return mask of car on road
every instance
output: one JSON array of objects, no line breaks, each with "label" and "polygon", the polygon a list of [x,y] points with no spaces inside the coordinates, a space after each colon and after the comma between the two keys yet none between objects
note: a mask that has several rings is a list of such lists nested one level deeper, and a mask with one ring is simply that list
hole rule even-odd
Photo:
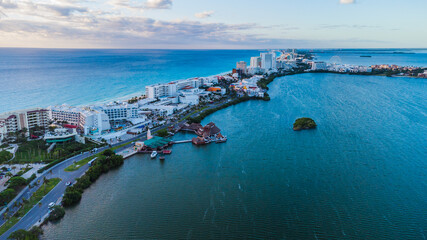
[{"label": "car on road", "polygon": [[55,205],[54,201],[53,203],[52,201],[50,204],[49,202],[48,208],[50,209],[54,207]]},{"label": "car on road", "polygon": [[66,181],[66,186],[70,186],[72,184],[69,180],[67,183]]}]

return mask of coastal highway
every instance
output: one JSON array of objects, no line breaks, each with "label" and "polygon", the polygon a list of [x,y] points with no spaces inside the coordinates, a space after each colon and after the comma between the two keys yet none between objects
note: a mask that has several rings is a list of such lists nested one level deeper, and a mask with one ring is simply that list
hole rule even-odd
[{"label": "coastal highway", "polygon": [[[89,167],[88,164],[81,166],[78,170],[71,172],[64,171],[65,168],[73,164],[73,163],[94,155],[94,153],[87,152],[68,159],[54,166],[51,170],[46,172],[36,179],[40,180],[40,187],[44,176],[48,179],[55,178],[60,178],[61,180],[56,187],[49,192],[41,201],[41,206],[38,204],[33,207],[27,214],[20,219],[20,221],[2,235],[0,236],[0,240],[7,239],[8,236],[15,231],[20,229],[24,229],[28,230],[48,213],[48,204],[52,202],[57,202],[65,191],[66,187],[66,182],[73,182],[87,171]],[[142,134],[118,143],[113,144],[112,147],[138,140],[145,140],[146,138],[145,133]],[[27,199],[38,189],[35,187],[31,189],[27,188],[23,194],[17,199],[14,201],[21,202],[23,197]],[[177,123],[172,123],[152,129],[153,132],[166,128]],[[208,108],[201,111],[202,112],[220,105],[228,101],[223,101],[219,103],[210,104]],[[192,112],[185,117],[193,117],[200,113]],[[108,147],[103,147],[98,149],[97,153],[108,149]],[[128,147],[129,146],[126,146],[116,149],[116,153]],[[9,212],[15,212],[19,209],[11,207]],[[2,225],[5,221],[1,216],[0,223]],[[182,123],[186,120],[183,120],[178,123]]]},{"label": "coastal highway", "polygon": [[[89,168],[88,164],[83,165],[79,169],[75,171],[69,172],[64,171],[65,168],[73,164],[73,162],[82,160],[88,157],[92,156],[96,153],[85,153],[68,159],[60,163],[53,167],[52,171],[46,171],[46,173],[39,177],[40,181],[40,187],[44,176],[48,179],[55,178],[60,178],[62,181],[43,198],[40,202],[42,203],[40,207],[37,203],[26,215],[22,217],[20,221],[2,235],[0,236],[0,240],[5,239],[13,232],[20,229],[29,229],[36,223],[44,216],[48,213],[48,204],[51,202],[57,202],[62,195],[65,191],[66,187],[66,181],[74,182],[76,178],[82,176]],[[36,188],[28,189],[23,193],[21,197],[16,200],[18,202],[22,202],[22,198],[27,198],[32,195]],[[142,135],[129,139],[125,142],[121,142],[114,145],[115,146],[134,141],[142,137],[140,136]],[[109,147],[103,147],[98,149],[97,153],[106,150]],[[122,151],[127,146],[123,146],[115,151]],[[1,219],[1,224],[5,223],[4,219]]]}]

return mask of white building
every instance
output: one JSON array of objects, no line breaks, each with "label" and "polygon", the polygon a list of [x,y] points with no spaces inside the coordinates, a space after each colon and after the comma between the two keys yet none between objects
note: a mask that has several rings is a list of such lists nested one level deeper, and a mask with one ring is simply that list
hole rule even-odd
[{"label": "white building", "polygon": [[177,87],[178,86],[174,83],[168,83],[166,84],[158,84],[147,86],[146,87],[146,97],[150,99],[154,99],[166,96],[172,96],[176,95]]},{"label": "white building", "polygon": [[132,118],[138,118],[138,104],[129,104],[125,102],[121,103],[120,103],[114,102],[116,103],[105,104],[95,108],[95,109],[100,110],[104,112],[108,115],[110,122],[114,122],[119,121],[128,120]]},{"label": "white building", "polygon": [[253,68],[260,68],[261,66],[261,58],[259,57],[251,57],[250,63],[250,67]]},{"label": "white building", "polygon": [[[48,127],[49,119],[48,109],[36,108],[34,109],[29,109],[16,111],[12,112],[4,113],[0,115],[0,120],[3,130],[2,129],[3,135],[9,133],[16,132],[21,130],[24,128],[28,129],[32,128],[36,126],[44,127]],[[6,126],[6,133],[4,133],[4,126]]]},{"label": "white building", "polygon": [[250,67],[247,69],[247,73],[252,75],[263,74],[265,73],[265,70],[259,67]]},{"label": "white building", "polygon": [[99,111],[87,108],[72,107],[64,104],[60,106],[50,106],[50,118],[56,121],[65,121],[69,123],[78,127],[85,135],[92,134],[100,134],[104,131],[109,130],[111,127],[109,122],[110,120],[107,114],[102,111]]},{"label": "white building", "polygon": [[324,62],[314,62],[313,61],[311,70],[326,70],[327,68],[327,64]]},{"label": "white building", "polygon": [[239,61],[241,62],[237,62],[236,65],[236,69],[238,70],[242,70],[244,74],[245,73],[247,72],[247,63],[243,61]]},{"label": "white building", "polygon": [[91,110],[93,111],[85,111],[81,113],[81,121],[79,125],[82,128],[85,135],[92,134],[101,134],[103,131],[110,130],[111,126],[110,124],[110,120],[107,114],[103,112],[97,111]]},{"label": "white building", "polygon": [[261,68],[268,70],[268,69],[272,69],[276,68],[276,57],[274,52],[270,52],[268,53],[261,53]]},{"label": "white building", "polygon": [[5,120],[1,120],[0,118],[0,145],[2,141],[6,136],[7,134],[7,132],[6,124]]}]

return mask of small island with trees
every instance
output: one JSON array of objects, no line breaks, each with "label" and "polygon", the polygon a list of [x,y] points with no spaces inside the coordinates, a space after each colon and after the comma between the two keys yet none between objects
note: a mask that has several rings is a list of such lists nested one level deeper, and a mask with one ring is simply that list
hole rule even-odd
[{"label": "small island with trees", "polygon": [[314,120],[310,118],[298,118],[293,125],[293,130],[296,131],[308,129],[311,129],[316,128],[317,125],[316,124]]}]

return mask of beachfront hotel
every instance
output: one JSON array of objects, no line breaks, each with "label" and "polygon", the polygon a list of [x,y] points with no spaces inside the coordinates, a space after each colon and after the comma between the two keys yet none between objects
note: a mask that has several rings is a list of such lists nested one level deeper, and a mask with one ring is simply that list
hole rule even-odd
[{"label": "beachfront hotel", "polygon": [[30,129],[36,126],[47,127],[49,123],[49,114],[47,109],[39,108],[35,108],[33,109],[29,109],[16,111],[12,112],[4,113],[0,115],[0,135],[4,136],[9,133],[14,133],[24,129]]},{"label": "beachfront hotel", "polygon": [[60,122],[66,122],[73,125],[77,126],[85,135],[104,132],[103,131],[111,129],[109,116],[104,112],[86,108],[72,107],[64,104],[60,106],[53,106],[49,107],[50,111],[50,119]]},{"label": "beachfront hotel", "polygon": [[145,90],[147,99],[156,99],[162,97],[174,97],[179,95],[179,90],[185,90],[186,87],[197,88],[204,85],[208,85],[218,83],[217,77],[204,77],[200,78],[195,78],[183,80],[176,81],[168,83],[161,84],[157,84],[146,86]]},{"label": "beachfront hotel", "polygon": [[111,124],[112,123],[117,122],[134,118],[138,118],[138,104],[128,104],[127,102],[117,103],[119,102],[115,102],[113,103],[105,104],[103,105],[94,107],[93,109],[101,111],[108,115]]},{"label": "beachfront hotel", "polygon": [[261,53],[261,68],[268,70],[271,69],[275,69],[276,67],[276,56],[275,52],[269,52],[267,53]]}]

